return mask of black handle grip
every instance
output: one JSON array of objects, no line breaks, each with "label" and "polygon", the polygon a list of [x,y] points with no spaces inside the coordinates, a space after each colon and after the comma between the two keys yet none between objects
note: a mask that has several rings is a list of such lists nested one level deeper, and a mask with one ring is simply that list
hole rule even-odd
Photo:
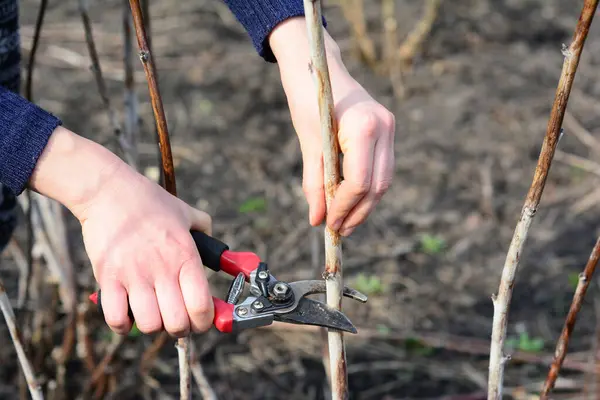
[{"label": "black handle grip", "polygon": [[203,264],[207,267],[217,272],[220,271],[221,260],[222,253],[229,249],[229,246],[222,242],[200,231],[192,230],[190,232],[198,249]]}]

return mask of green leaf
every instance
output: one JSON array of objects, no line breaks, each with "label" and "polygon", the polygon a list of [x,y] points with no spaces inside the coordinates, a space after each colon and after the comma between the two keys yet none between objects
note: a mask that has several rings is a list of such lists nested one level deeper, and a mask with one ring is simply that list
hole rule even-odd
[{"label": "green leaf", "polygon": [[421,243],[421,247],[422,251],[428,254],[432,255],[441,253],[445,249],[446,245],[445,241],[442,237],[428,234],[424,234],[420,236]]},{"label": "green leaf", "polygon": [[238,211],[241,213],[261,212],[266,210],[266,200],[261,197],[253,197],[248,199],[240,206]]},{"label": "green leaf", "polygon": [[354,285],[357,290],[367,295],[371,295],[380,294],[384,292],[384,286],[380,279],[376,276],[372,275],[368,276],[360,272],[356,277]]}]

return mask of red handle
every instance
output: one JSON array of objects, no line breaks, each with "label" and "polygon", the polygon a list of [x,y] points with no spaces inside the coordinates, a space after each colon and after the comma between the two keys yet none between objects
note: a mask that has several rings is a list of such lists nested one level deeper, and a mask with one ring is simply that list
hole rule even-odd
[{"label": "red handle", "polygon": [[[219,298],[213,296],[214,314],[213,323],[216,329],[224,333],[229,333],[233,331],[234,309],[234,305],[226,302]],[[90,294],[89,299],[98,306],[100,313],[102,313],[102,308],[99,299],[100,295],[100,291]],[[129,307],[129,315],[133,322],[133,313]]]},{"label": "red handle", "polygon": [[246,279],[250,279],[250,274],[256,269],[261,261],[259,257],[255,253],[249,252],[236,252],[227,250],[222,253],[220,260],[221,264],[220,266],[223,271],[232,276],[235,277],[241,272],[245,275]]}]

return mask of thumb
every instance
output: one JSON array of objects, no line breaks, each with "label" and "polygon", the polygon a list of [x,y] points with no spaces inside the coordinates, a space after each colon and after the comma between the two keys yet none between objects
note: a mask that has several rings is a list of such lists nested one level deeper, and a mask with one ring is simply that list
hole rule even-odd
[{"label": "thumb", "polygon": [[206,213],[190,206],[189,211],[191,223],[191,229],[197,230],[205,233],[208,235],[212,235],[212,220],[210,216]]},{"label": "thumb", "polygon": [[302,187],[309,206],[309,221],[312,226],[317,226],[322,222],[325,216],[326,210],[323,169],[323,157],[321,151],[314,151],[309,151],[303,152],[303,182]]}]

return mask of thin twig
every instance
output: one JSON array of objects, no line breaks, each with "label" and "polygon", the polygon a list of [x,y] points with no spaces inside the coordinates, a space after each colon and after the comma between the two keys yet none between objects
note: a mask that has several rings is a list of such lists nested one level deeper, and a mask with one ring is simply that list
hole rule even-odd
[{"label": "thin twig", "polygon": [[[310,67],[318,94],[318,100],[323,146],[324,176],[327,211],[329,209],[337,187],[340,181],[340,174],[339,145],[337,139],[337,127],[332,93],[325,48],[322,21],[321,1],[317,0],[304,0],[304,6],[310,43]],[[342,256],[341,239],[339,234],[326,227],[324,232],[325,240],[325,271],[327,304],[337,310],[341,310],[342,296]],[[348,399],[347,371],[345,349],[342,332],[329,329],[328,336],[332,398],[337,399]]]},{"label": "thin twig", "polygon": [[[146,76],[153,110],[157,128],[158,128],[159,140],[162,164],[162,169],[164,176],[164,186],[167,191],[177,197],[175,175],[165,114],[158,84],[156,67],[153,61],[153,55],[150,51],[147,38],[142,11],[139,0],[130,0],[130,4],[138,45],[140,52],[140,57]],[[181,399],[190,399],[191,393],[190,350],[190,337],[178,339],[176,347],[178,352],[180,372],[180,393]]]},{"label": "thin twig", "polygon": [[201,364],[199,361],[199,357],[193,344],[190,340],[191,349],[190,356],[192,360],[190,366],[192,374],[200,392],[203,400],[219,400],[214,390],[211,386],[205,374]]},{"label": "thin twig", "polygon": [[578,121],[572,113],[566,112],[565,111],[564,124],[565,129],[568,133],[572,133],[581,142],[587,146],[596,153],[600,153],[600,142]]},{"label": "thin twig", "polygon": [[403,42],[398,50],[399,60],[403,68],[406,68],[411,65],[416,54],[419,50],[430,32],[437,17],[441,0],[426,0],[425,9],[422,17]]},{"label": "thin twig", "polygon": [[20,363],[28,385],[31,396],[34,400],[43,399],[43,394],[40,386],[37,382],[34,375],[33,369],[28,359],[23,347],[20,334],[16,324],[16,319],[4,287],[2,281],[0,281],[0,308],[8,326],[11,337]]},{"label": "thin twig", "polygon": [[358,55],[369,68],[375,70],[377,65],[377,58],[375,46],[368,34],[365,18],[364,9],[364,0],[339,0],[338,3],[346,20],[349,22],[350,28]]},{"label": "thin twig", "polygon": [[79,8],[84,28],[86,41],[90,58],[92,63],[91,67],[96,81],[97,87],[114,133],[118,140],[120,146],[128,163],[134,167],[137,167],[137,160],[132,157],[131,145],[122,134],[122,128],[118,120],[117,115],[111,104],[101,66],[94,38],[92,26],[89,14],[89,9],[88,0],[79,0]]},{"label": "thin twig", "polygon": [[555,383],[562,364],[565,358],[571,334],[574,328],[579,310],[580,310],[588,287],[600,258],[600,237],[599,237],[590,255],[587,263],[582,274],[580,274],[578,284],[561,334],[556,347],[554,360],[550,369],[540,396],[540,400],[546,400]]},{"label": "thin twig", "polygon": [[562,162],[576,168],[578,168],[594,174],[600,177],[600,164],[590,160],[577,155],[564,152],[556,150],[554,159],[557,161]]},{"label": "thin twig", "polygon": [[582,50],[599,0],[585,0],[583,8],[570,46],[563,46],[564,61],[560,78],[557,86],[556,93],[545,136],[533,179],[512,238],[503,269],[498,294],[492,298],[494,310],[492,338],[490,350],[488,385],[488,400],[500,400],[502,396],[504,366],[509,357],[503,354],[504,343],[506,338],[508,314],[515,278],[519,262],[528,233],[529,228],[536,212],[543,192],[560,133],[565,111]]},{"label": "thin twig", "polygon": [[129,147],[130,159],[137,161],[138,157],[137,145],[138,141],[139,125],[138,101],[135,89],[135,70],[133,61],[134,59],[134,47],[132,31],[133,30],[131,14],[129,9],[128,0],[123,0],[123,34],[124,68],[125,76],[124,80],[125,84],[125,108],[126,112],[123,136]]}]

